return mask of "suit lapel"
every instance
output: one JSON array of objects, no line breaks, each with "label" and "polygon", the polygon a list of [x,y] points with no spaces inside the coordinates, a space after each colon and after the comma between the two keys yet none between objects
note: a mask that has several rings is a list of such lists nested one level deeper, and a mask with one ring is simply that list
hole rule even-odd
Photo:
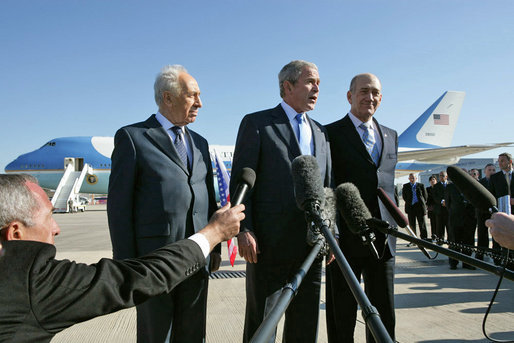
[{"label": "suit lapel", "polygon": [[372,164],[374,163],[363,142],[348,114],[341,120],[341,128],[345,136],[348,137],[347,141],[353,146],[354,150],[361,154],[364,157]]},{"label": "suit lapel", "polygon": [[373,120],[378,129],[379,134],[381,139],[381,149],[379,162],[377,166],[378,167],[380,166],[384,157],[384,148],[386,144],[385,141],[386,138],[388,138],[386,133],[383,133],[383,129],[381,125],[373,118],[372,120]]},{"label": "suit lapel", "polygon": [[278,133],[283,139],[286,144],[291,150],[293,156],[297,156],[301,155],[300,147],[287,116],[280,103],[273,111],[273,125],[275,129]]},{"label": "suit lapel", "polygon": [[175,163],[183,169],[186,174],[190,174],[187,169],[182,162],[174,146],[171,141],[170,137],[166,131],[155,118],[155,115],[153,115],[145,121],[145,124],[148,128],[146,132],[147,134],[159,149]]},{"label": "suit lapel", "polygon": [[198,147],[198,145],[195,140],[195,136],[193,132],[191,131],[186,127],[186,133],[189,137],[189,141],[191,142],[192,160],[191,165],[191,174],[193,174],[194,169],[200,162],[200,160],[202,156],[201,152]]}]

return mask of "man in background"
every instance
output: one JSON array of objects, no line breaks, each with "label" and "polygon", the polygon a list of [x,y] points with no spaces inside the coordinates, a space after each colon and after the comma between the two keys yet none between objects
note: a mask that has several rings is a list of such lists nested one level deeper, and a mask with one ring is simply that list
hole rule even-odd
[{"label": "man in background", "polygon": [[427,192],[425,188],[424,184],[417,182],[416,174],[410,173],[408,178],[410,182],[403,185],[402,194],[405,204],[405,211],[407,214],[410,228],[416,233],[416,220],[419,225],[420,231],[420,237],[423,239],[427,239],[427,233],[425,217],[426,213]]},{"label": "man in background", "polygon": [[[448,217],[448,210],[445,202],[446,192],[448,184],[447,178],[448,178],[446,171],[441,171],[439,174],[439,182],[433,186],[434,211],[436,218],[436,237],[442,240],[446,239],[445,238],[445,230],[448,234]],[[442,244],[440,241],[438,244]]]},{"label": "man in background", "polygon": [[[476,208],[477,228],[477,247],[489,249],[489,238],[488,229],[485,224],[485,221],[491,217],[491,215],[488,210],[483,210]],[[490,188],[490,178],[496,171],[494,164],[490,163],[485,166],[484,171],[485,176],[479,180],[479,183],[488,189]],[[477,253],[476,258],[482,260],[483,260],[483,254]]]}]

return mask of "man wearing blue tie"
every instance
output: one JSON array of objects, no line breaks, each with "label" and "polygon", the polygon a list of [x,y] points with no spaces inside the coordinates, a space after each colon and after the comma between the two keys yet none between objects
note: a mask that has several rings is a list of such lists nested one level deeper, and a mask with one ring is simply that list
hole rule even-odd
[{"label": "man wearing blue tie", "polygon": [[417,182],[416,174],[410,173],[408,178],[410,182],[403,185],[402,196],[405,202],[405,211],[407,214],[410,228],[416,233],[416,220],[420,228],[420,237],[423,239],[427,239],[427,233],[425,217],[426,213],[427,192],[425,188],[424,184]]},{"label": "man wearing blue tie", "polygon": [[[279,73],[279,85],[282,102],[273,108],[246,115],[241,122],[234,151],[232,175],[238,175],[242,168],[249,167],[256,171],[256,182],[246,202],[246,219],[241,224],[241,232],[238,236],[239,252],[246,261],[246,309],[243,341],[247,342],[251,339],[283,287],[300,267],[311,248],[306,242],[307,226],[303,212],[297,208],[291,172],[292,160],[300,155],[313,155],[317,160],[324,186],[331,186],[331,166],[329,145],[325,129],[305,112],[313,111],[318,97],[320,80],[317,66],[312,63],[298,60],[286,64]],[[286,312],[283,334],[284,342],[317,342],[322,260],[317,259],[309,270]],[[230,187],[232,194],[238,181],[232,178]]]}]

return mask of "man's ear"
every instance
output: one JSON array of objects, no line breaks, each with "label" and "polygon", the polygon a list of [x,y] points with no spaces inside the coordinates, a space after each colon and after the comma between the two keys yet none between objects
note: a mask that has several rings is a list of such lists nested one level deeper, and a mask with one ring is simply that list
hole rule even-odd
[{"label": "man's ear", "polygon": [[352,100],[351,98],[352,94],[351,91],[348,91],[347,94],[347,99],[350,104],[352,104]]},{"label": "man's ear", "polygon": [[18,221],[14,221],[9,224],[3,231],[4,238],[6,241],[15,240],[23,240],[24,235],[24,231],[27,227],[22,223]]}]

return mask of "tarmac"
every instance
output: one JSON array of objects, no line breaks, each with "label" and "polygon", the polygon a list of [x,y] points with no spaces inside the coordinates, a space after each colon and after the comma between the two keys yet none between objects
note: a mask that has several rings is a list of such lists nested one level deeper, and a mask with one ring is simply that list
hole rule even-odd
[{"label": "tarmac", "polygon": [[[395,281],[396,341],[401,343],[416,342],[432,343],[473,342],[490,342],[482,332],[482,322],[500,277],[484,271],[463,269],[460,262],[457,270],[449,270],[448,257],[441,255],[430,261],[415,247],[408,247],[406,241],[398,240],[397,249]],[[245,261],[238,257],[233,268],[227,261],[227,248],[223,244],[223,256],[224,260],[216,278],[211,278],[209,286],[207,330],[206,342],[241,342],[242,338],[245,304]],[[112,256],[105,205],[92,205],[83,213],[53,215],[61,228],[61,234],[56,238],[57,258],[73,260],[84,263],[96,263],[100,258]],[[134,308],[130,308],[74,325],[56,335],[51,342],[94,342],[125,343],[136,342],[136,312]],[[486,322],[486,331],[492,338],[502,340],[514,340],[514,283],[504,278]],[[321,294],[318,342],[327,342],[325,319],[325,297],[323,276]],[[365,323],[359,313],[355,333],[355,343],[365,342]],[[282,321],[277,328],[277,343],[282,340]]]}]

